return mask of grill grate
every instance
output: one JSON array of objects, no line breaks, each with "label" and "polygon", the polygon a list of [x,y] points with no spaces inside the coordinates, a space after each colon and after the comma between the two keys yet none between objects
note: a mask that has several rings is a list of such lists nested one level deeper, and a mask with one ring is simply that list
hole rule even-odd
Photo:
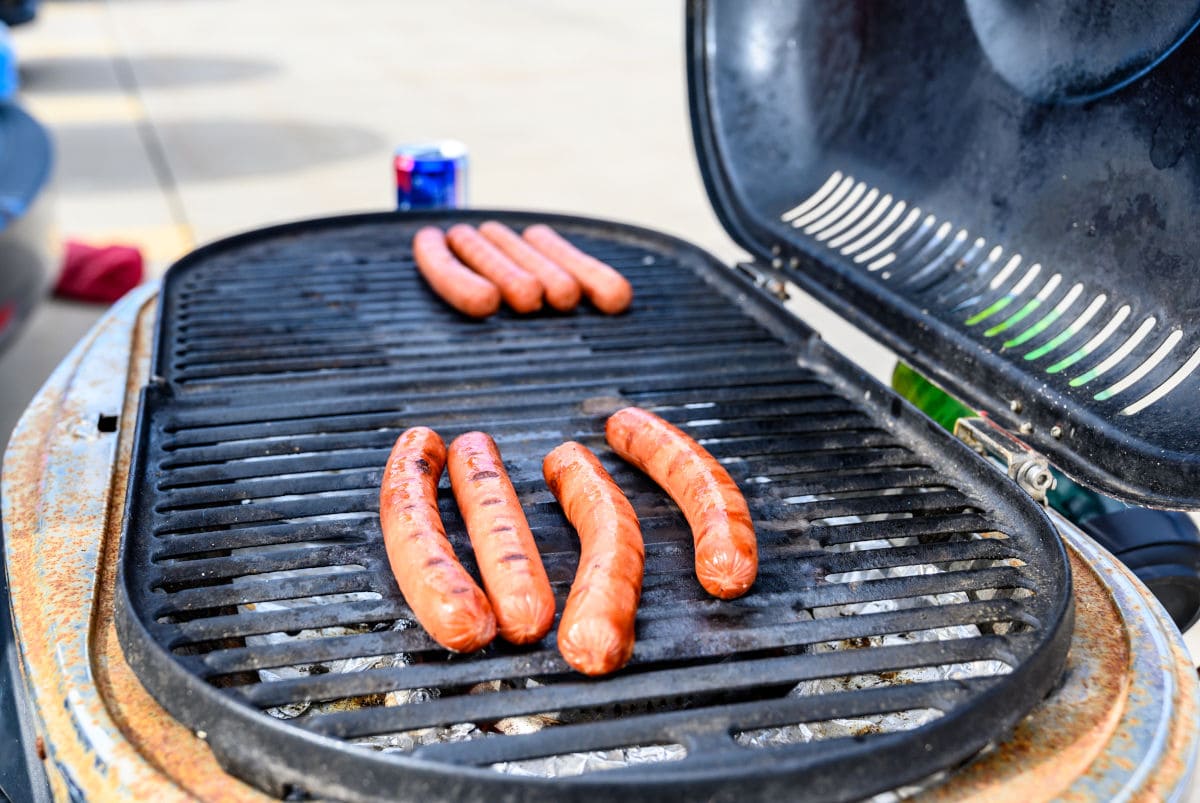
[{"label": "grill grate", "polygon": [[[242,236],[201,250],[171,270],[163,289],[154,381],[144,392],[126,522],[119,621],[130,662],[165,708],[207,737],[226,767],[271,792],[363,799],[388,796],[400,783],[414,798],[491,795],[553,799],[734,794],[741,799],[795,794],[798,777],[813,797],[856,798],[931,774],[963,758],[1005,732],[1056,681],[1069,633],[1070,597],[1064,557],[1048,522],[1015,487],[853,368],[723,267],[684,243],[629,227],[563,218],[551,221],[581,246],[626,273],[637,293],[633,312],[613,319],[585,310],[469,322],[433,299],[414,271],[407,245],[417,225],[449,217],[376,215],[305,223]],[[465,430],[484,429],[495,437],[525,508],[561,607],[575,570],[578,543],[541,478],[541,458],[562,440],[577,439],[594,449],[629,497],[642,523],[648,562],[634,658],[624,671],[598,682],[570,673],[548,638],[528,649],[498,643],[474,656],[449,656],[414,625],[387,567],[377,517],[378,485],[389,448],[400,430],[431,425],[448,441]],[[626,403],[650,408],[690,432],[728,468],[747,496],[760,536],[761,575],[750,595],[730,602],[707,597],[693,577],[690,534],[680,513],[652,483],[611,454],[602,442],[604,417]],[[585,753],[597,768],[619,749],[623,767],[552,780],[519,776],[546,757]],[[475,571],[462,523],[443,476],[440,510],[460,558]],[[559,724],[519,736],[502,732],[518,718],[547,714]],[[508,213],[513,226],[533,219]]]}]

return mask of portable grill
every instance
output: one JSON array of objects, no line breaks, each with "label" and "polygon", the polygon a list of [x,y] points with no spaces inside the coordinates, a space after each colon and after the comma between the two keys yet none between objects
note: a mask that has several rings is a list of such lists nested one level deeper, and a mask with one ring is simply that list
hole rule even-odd
[{"label": "portable grill", "polygon": [[[1197,507],[1195,433],[1186,430],[1186,399],[1195,398],[1196,338],[1178,327],[1190,299],[1167,277],[1131,280],[1115,268],[1135,236],[1161,272],[1177,252],[1157,228],[1119,214],[1131,197],[1172,221],[1195,190],[1188,171],[1157,176],[1130,142],[1142,133],[1132,112],[1187,78],[1189,42],[1131,88],[1083,106],[1048,105],[1046,82],[991,65],[988,43],[1008,30],[985,10],[783,3],[688,5],[693,126],[710,193],[723,222],[756,260],[733,269],[683,241],[620,223],[502,211],[355,215],[263,229],[203,247],[114,309],[56,372],[26,414],[5,459],[4,520],[13,611],[39,753],[57,795],[301,799],[858,799],[879,794],[935,800],[1072,797],[1165,799],[1185,793],[1197,742],[1195,678],[1176,629],[1144,587],[1084,534],[1042,509],[1049,459],[1082,480],[1120,497]],[[593,681],[569,671],[548,639],[523,649],[498,642],[475,656],[448,656],[415,625],[386,564],[376,512],[381,468],[398,432],[421,423],[451,437],[478,428],[497,438],[561,603],[574,573],[578,542],[540,478],[541,457],[567,438],[593,447],[634,504],[646,535],[647,569],[634,660],[620,673]],[[613,319],[588,310],[467,321],[439,302],[415,274],[409,242],[421,224],[546,222],[629,277],[637,293],[631,312]],[[727,467],[745,493],[760,536],[761,575],[751,594],[730,602],[706,597],[691,574],[691,536],[681,515],[654,485],[605,449],[603,419],[628,403],[652,409],[689,431]],[[833,304],[991,417],[964,422],[962,439],[1003,462],[1007,476],[827,346],[777,298],[791,280]],[[1063,193],[1036,166],[1068,176],[1068,143],[1130,179]],[[459,555],[473,572],[463,525],[444,481],[440,510]],[[1021,175],[994,175],[1017,143]],[[1104,225],[1073,210],[1107,202]],[[1050,70],[1068,92],[1097,93]],[[932,119],[956,121],[951,138]]]}]

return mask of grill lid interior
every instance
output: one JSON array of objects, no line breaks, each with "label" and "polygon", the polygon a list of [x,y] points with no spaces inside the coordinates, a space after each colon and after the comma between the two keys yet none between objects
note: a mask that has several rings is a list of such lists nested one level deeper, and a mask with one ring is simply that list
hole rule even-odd
[{"label": "grill lid interior", "polygon": [[[170,270],[161,292],[152,384],[143,391],[131,470],[117,599],[118,632],[130,665],[164,708],[207,739],[226,768],[274,794],[354,800],[451,798],[559,801],[857,799],[946,769],[1007,732],[1059,679],[1072,627],[1071,582],[1057,533],[1030,498],[966,447],[843,359],[731,269],[698,249],[663,235],[600,221],[509,213],[461,212],[333,218],[254,232],[199,249]],[[413,425],[431,425],[446,439],[477,428],[495,436],[538,542],[561,609],[578,559],[578,542],[540,476],[543,455],[567,438],[588,444],[628,495],[642,524],[648,560],[634,657],[627,669],[601,680],[586,679],[565,667],[550,637],[523,649],[498,642],[478,654],[450,657],[414,625],[386,562],[377,510],[381,470],[398,432]],[[632,310],[613,318],[588,309],[467,321],[434,298],[413,267],[409,243],[418,225],[480,222],[492,216],[516,227],[544,221],[627,274],[637,293]],[[760,578],[748,595],[728,602],[707,597],[694,579],[691,535],[681,514],[652,483],[606,449],[602,429],[608,412],[630,403],[653,409],[699,438],[744,489],[760,539]],[[466,533],[444,477],[439,506],[459,558],[474,572]],[[553,778],[524,776],[563,754],[596,772]],[[500,728],[548,712],[561,724],[521,735]]]},{"label": "grill lid interior", "polygon": [[870,2],[749,0],[735,4],[693,0],[688,5],[689,76],[694,136],[709,194],[727,229],[746,249],[788,271],[801,286],[884,342],[944,387],[1000,421],[1085,484],[1129,501],[1176,508],[1200,508],[1200,434],[1191,411],[1200,395],[1200,285],[1193,262],[1200,251],[1200,151],[1195,142],[1200,37],[1190,35],[1200,15],[1196,1],[1154,0],[1130,3]]}]

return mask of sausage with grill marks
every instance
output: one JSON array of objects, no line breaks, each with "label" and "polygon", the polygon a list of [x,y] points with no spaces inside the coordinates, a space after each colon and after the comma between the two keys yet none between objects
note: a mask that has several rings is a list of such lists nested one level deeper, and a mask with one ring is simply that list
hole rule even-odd
[{"label": "sausage with grill marks", "polygon": [[629,281],[612,267],[578,249],[548,226],[540,223],[525,228],[523,238],[542,253],[571,274],[580,284],[584,293],[595,307],[606,314],[613,315],[623,312],[630,306],[633,298],[633,289]]},{"label": "sausage with grill marks", "polygon": [[449,229],[446,236],[451,248],[466,265],[497,286],[504,301],[517,313],[531,313],[542,307],[543,288],[541,282],[532,274],[522,269],[471,226],[464,224],[456,224]]},{"label": "sausage with grill marks", "polygon": [[684,514],[693,533],[696,575],[708,594],[724,599],[731,599],[743,595],[755,581],[758,564],[756,535],[747,504],[735,482],[717,460],[683,431],[654,414],[636,407],[629,407],[614,413],[606,422],[606,441],[619,455],[647,474],[668,493]]},{"label": "sausage with grill marks", "polygon": [[444,233],[436,227],[428,226],[420,229],[414,237],[412,246],[414,258],[419,271],[437,295],[460,312],[475,318],[484,318],[498,311],[501,301],[501,292],[492,282],[463,265],[449,250]]},{"label": "sausage with grill marks", "polygon": [[543,461],[543,473],[548,486],[562,506],[566,516],[578,533],[581,549],[578,567],[558,629],[557,644],[566,663],[586,675],[602,675],[622,668],[632,656],[635,638],[635,618],[643,581],[644,547],[639,523],[632,506],[592,452],[577,442],[567,442],[552,450]]},{"label": "sausage with grill marks", "polygon": [[445,532],[437,506],[437,485],[446,461],[446,448],[437,433],[427,427],[416,427],[401,433],[391,452],[384,472],[380,495],[380,517],[388,560],[404,598],[419,622],[436,642],[454,652],[473,652],[493,641],[497,622],[487,597],[457,559]]},{"label": "sausage with grill marks", "polygon": [[546,302],[555,309],[565,312],[572,310],[578,305],[581,297],[581,287],[572,275],[530,245],[515,232],[503,224],[495,221],[487,221],[479,226],[479,232],[520,267],[538,278],[544,288]]},{"label": "sausage with grill marks", "polygon": [[484,432],[468,432],[455,439],[450,446],[448,466],[451,486],[466,525],[486,591],[495,614],[500,635],[513,644],[527,644],[541,640],[554,624],[555,598],[527,520],[493,439]]}]

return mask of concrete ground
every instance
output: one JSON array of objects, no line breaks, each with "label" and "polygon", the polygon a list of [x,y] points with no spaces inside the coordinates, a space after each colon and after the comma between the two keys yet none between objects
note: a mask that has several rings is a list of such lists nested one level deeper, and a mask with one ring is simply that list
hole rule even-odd
[{"label": "concrete ground", "polygon": [[[46,0],[36,23],[14,31],[26,107],[51,128],[57,145],[56,196],[59,234],[96,243],[122,242],[142,247],[154,277],[196,244],[269,223],[335,213],[389,208],[394,202],[389,158],[396,143],[450,136],[467,142],[471,156],[470,199],[477,206],[555,210],[627,221],[687,238],[730,262],[742,256],[716,220],[703,189],[691,145],[684,73],[683,18],[680,4],[617,0],[588,4],[540,0],[443,0],[433,5],[370,0],[341,3],[324,0]],[[18,342],[0,357],[0,446],[41,382],[104,309],[49,300],[35,314]],[[809,299],[799,305],[812,326],[875,374],[886,378],[893,363],[885,350]]]}]

